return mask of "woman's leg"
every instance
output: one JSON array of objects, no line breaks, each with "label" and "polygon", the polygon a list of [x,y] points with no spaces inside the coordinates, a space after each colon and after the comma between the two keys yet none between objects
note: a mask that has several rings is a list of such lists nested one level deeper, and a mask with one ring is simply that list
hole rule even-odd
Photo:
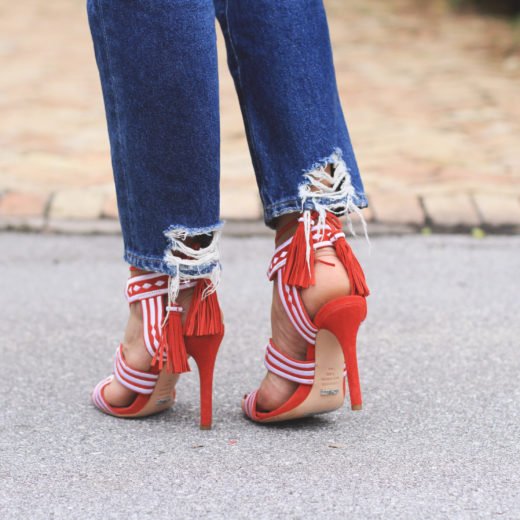
[{"label": "woman's leg", "polygon": [[[317,165],[342,161],[346,164],[353,189],[344,196],[344,201],[361,208],[367,205],[359,172],[338,96],[327,22],[322,0],[290,0],[282,2],[273,0],[214,0],[218,18],[226,39],[229,68],[234,78],[239,97],[267,224],[274,227],[276,217],[290,212],[301,211],[303,199],[308,196],[307,186],[310,180],[303,174],[314,171]],[[307,200],[306,207],[314,207],[313,200]]]},{"label": "woman's leg", "polygon": [[[138,275],[148,271],[160,272],[170,275],[171,292],[176,294],[179,281],[208,277],[215,283],[219,270],[216,242],[221,224],[219,217],[219,130],[217,62],[214,7],[211,0],[88,0],[87,7],[105,103],[119,212],[124,241],[124,259],[141,270],[132,273]],[[148,370],[152,359],[144,347],[142,306],[136,301],[130,305],[130,317],[124,341],[124,354],[131,368]],[[115,381],[106,388],[105,395],[111,404],[122,406],[128,403],[134,395]]]},{"label": "woman's leg", "polygon": [[[277,246],[295,233],[297,219],[303,210],[317,210],[323,222],[326,210],[339,214],[358,210],[367,204],[362,183],[338,95],[327,22],[322,0],[292,0],[285,2],[270,0],[215,0],[217,14],[226,39],[229,65],[238,93],[267,225],[279,229],[292,220],[296,224],[277,237]],[[315,283],[302,291],[302,299],[311,319],[322,305],[333,298],[349,294],[350,286],[348,273],[338,258],[333,247],[325,247],[316,252]],[[293,326],[284,310],[275,281],[272,310],[272,339],[284,353],[297,359],[305,359],[307,344]],[[269,372],[260,388],[257,404],[260,409],[271,410],[284,403],[298,385]]]}]

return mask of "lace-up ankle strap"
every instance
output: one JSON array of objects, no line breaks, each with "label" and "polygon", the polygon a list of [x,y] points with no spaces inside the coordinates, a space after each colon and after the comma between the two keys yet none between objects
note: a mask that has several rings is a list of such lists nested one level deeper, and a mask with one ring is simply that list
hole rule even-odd
[{"label": "lace-up ankle strap", "polygon": [[[126,289],[126,296],[129,303],[144,299],[153,298],[159,296],[168,295],[169,276],[161,273],[149,273],[151,274],[140,275],[131,277],[127,280]],[[181,290],[196,286],[196,281],[183,281],[179,284]]]},{"label": "lace-up ankle strap", "polygon": [[[143,335],[146,348],[151,357],[152,355],[154,366],[157,362],[161,369],[165,362],[170,369],[177,372],[188,371],[187,358],[184,353],[184,343],[182,339],[182,326],[180,318],[183,308],[175,302],[167,305],[169,288],[169,276],[162,273],[150,273],[131,277],[127,280],[126,289],[126,296],[129,304],[137,301],[141,302],[143,321]],[[192,280],[180,282],[179,290],[184,290],[195,286],[197,282]],[[168,328],[164,327],[167,323],[171,325]]]},{"label": "lace-up ankle strap", "polygon": [[[302,217],[298,219],[295,234],[276,248],[268,268],[267,275],[270,281],[274,280],[277,271],[282,270],[284,283],[300,288],[306,288],[314,284],[314,252],[318,249],[325,247],[334,247],[337,255],[347,271],[353,294],[365,297],[369,295],[369,291],[362,268],[348,243],[339,218],[327,211],[322,219],[317,211],[305,211]],[[291,222],[278,231],[277,236],[282,236],[295,222]]]},{"label": "lace-up ankle strap", "polygon": [[[347,271],[351,289],[351,294],[366,297],[369,293],[364,274],[362,269],[345,237],[339,218],[327,211],[321,218],[317,211],[305,211],[302,217],[298,219],[295,234],[278,246],[275,250],[268,268],[267,275],[270,281],[277,280],[278,294],[289,319],[302,338],[311,345],[315,345],[317,328],[307,313],[301,297],[301,289],[314,285],[315,250],[325,247],[334,247],[337,256]],[[282,236],[296,223],[290,222],[279,230],[277,236]]]}]

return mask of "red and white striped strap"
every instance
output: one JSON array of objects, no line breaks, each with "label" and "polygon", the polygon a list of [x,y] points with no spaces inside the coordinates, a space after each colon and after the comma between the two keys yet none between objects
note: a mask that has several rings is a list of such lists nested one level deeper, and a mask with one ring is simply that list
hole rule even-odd
[{"label": "red and white striped strap", "polygon": [[162,296],[155,296],[157,297],[141,300],[143,320],[144,341],[147,351],[153,357],[158,348],[159,348],[162,328],[162,324],[164,319],[164,301]]},{"label": "red and white striped strap", "polygon": [[337,230],[331,229],[331,231],[326,235],[326,239],[320,242],[315,243],[315,249],[332,245],[340,238],[346,238],[346,237],[345,233],[341,230]]},{"label": "red and white striped strap", "polygon": [[151,274],[140,275],[132,277],[127,280],[126,293],[127,299],[129,303],[141,301],[143,320],[144,343],[149,354],[153,357],[160,344],[161,330],[164,317],[164,310],[165,300],[164,296],[168,294],[168,285],[169,279],[168,275],[156,273],[149,273]]},{"label": "red and white striped strap", "polygon": [[92,400],[95,406],[102,411],[109,414],[113,413],[110,405],[105,400],[103,395],[103,391],[106,386],[111,383],[114,377],[115,376],[111,375],[110,376],[102,380],[97,384],[92,393]]},{"label": "red and white striped strap", "polygon": [[124,358],[122,345],[120,345],[116,352],[114,364],[114,376],[121,384],[130,390],[140,394],[148,395],[152,393],[159,377],[159,375],[134,369],[128,366]]},{"label": "red and white striped strap", "polygon": [[306,341],[314,346],[316,340],[317,328],[312,321],[307,312],[303,303],[300,290],[292,286],[283,283],[283,271],[278,269],[278,275],[277,286],[279,295],[285,310],[292,324],[302,337]]},{"label": "red and white striped strap", "polygon": [[289,247],[292,241],[292,237],[287,240],[278,247],[274,251],[267,273],[268,278],[271,282],[274,279],[276,272],[286,265]]},{"label": "red and white striped strap", "polygon": [[246,415],[251,419],[256,420],[256,404],[258,389],[248,394],[245,398],[243,402],[243,410]]},{"label": "red and white striped strap", "polygon": [[304,361],[291,358],[281,352],[275,345],[272,339],[268,342],[266,349],[266,353],[264,361],[267,370],[284,378],[297,383],[308,385],[312,385],[314,381],[315,365],[315,361]]},{"label": "red and white striped strap", "polygon": [[[167,295],[168,293],[169,275],[158,273],[150,273],[148,274],[131,277],[127,280],[126,291],[126,296],[129,303],[158,296]],[[196,286],[196,280],[181,280],[180,285],[180,290],[181,290]]]},{"label": "red and white striped strap", "polygon": [[[278,292],[285,310],[292,324],[305,341],[311,344],[315,344],[317,329],[308,314],[303,303],[300,290],[292,286],[283,283],[283,269],[287,262],[287,258],[290,246],[293,239],[291,237],[279,246],[274,253],[269,266],[267,274],[270,281],[277,279]],[[315,250],[324,247],[333,246],[335,241],[339,238],[345,236],[341,229],[336,229],[327,224],[320,226],[315,223],[311,229],[313,236],[313,246]]]},{"label": "red and white striped strap", "polygon": [[167,274],[153,273],[131,277],[127,280],[126,291],[127,300],[130,303],[140,300],[168,294],[168,284],[169,278]]},{"label": "red and white striped strap", "polygon": [[300,291],[296,288],[283,283],[283,268],[286,264],[288,251],[292,238],[279,246],[274,253],[267,273],[270,281],[274,280],[275,276],[277,277],[277,285],[279,295],[285,310],[292,324],[299,333],[308,343],[313,344],[315,343],[317,329],[310,318],[302,301]]},{"label": "red and white striped strap", "polygon": [[[311,228],[314,250],[329,246],[333,246],[336,240],[341,237],[345,237],[344,232],[340,229],[333,229],[330,225],[326,224],[322,226],[315,225]],[[291,237],[275,249],[267,273],[268,278],[271,282],[273,280],[277,271],[286,265],[288,252],[291,243],[294,238]]]},{"label": "red and white striped strap", "polygon": [[[169,275],[158,273],[150,273],[129,278],[127,282],[126,293],[127,299],[129,303],[137,301],[141,301],[143,320],[144,343],[149,354],[154,357],[155,353],[159,347],[165,313],[166,297],[168,293]],[[181,281],[180,290],[196,286],[196,281],[191,281]]]}]

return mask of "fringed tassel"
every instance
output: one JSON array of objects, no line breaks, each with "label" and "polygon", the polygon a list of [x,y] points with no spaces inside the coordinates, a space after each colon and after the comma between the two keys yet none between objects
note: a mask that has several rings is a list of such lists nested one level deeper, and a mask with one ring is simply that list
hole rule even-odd
[{"label": "fringed tassel", "polygon": [[[340,236],[334,241],[334,245],[338,258],[342,263],[348,273],[350,285],[352,289],[352,294],[367,297],[370,293],[363,270],[346,239],[344,236]],[[332,231],[336,233],[342,232],[342,224],[339,218],[331,213],[327,213],[326,220]]]},{"label": "fringed tassel", "polygon": [[220,334],[223,333],[223,325],[221,311],[216,292],[212,292],[204,296],[204,292],[208,290],[210,286],[210,282],[206,279],[202,279],[197,282],[191,302],[190,309],[187,316],[184,327],[184,333],[188,336],[200,336]]},{"label": "fringed tassel", "polygon": [[152,361],[152,365],[158,363],[159,369],[162,369],[164,364],[164,355],[166,352],[166,370],[171,373],[182,373],[190,371],[186,349],[183,336],[183,330],[181,317],[182,309],[180,306],[172,306],[169,310],[166,322],[163,327],[159,346]]},{"label": "fringed tassel", "polygon": [[352,294],[363,296],[365,297],[370,294],[363,270],[352,250],[352,249],[344,237],[339,237],[334,243],[334,245],[338,258],[342,263],[348,274],[350,285],[352,289]]},{"label": "fringed tassel", "polygon": [[315,284],[315,271],[314,267],[315,259],[314,241],[312,235],[312,225],[310,213],[304,214],[304,218],[299,221],[296,231],[289,246],[287,260],[283,274],[283,283],[303,289]]}]

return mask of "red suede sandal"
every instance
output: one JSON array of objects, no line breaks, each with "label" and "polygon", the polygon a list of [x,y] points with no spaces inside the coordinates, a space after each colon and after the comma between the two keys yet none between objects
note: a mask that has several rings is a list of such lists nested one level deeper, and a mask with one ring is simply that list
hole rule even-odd
[{"label": "red suede sandal", "polygon": [[[195,288],[184,326],[181,321],[182,307],[175,302],[168,302],[169,276],[164,274],[151,273],[132,277],[127,280],[126,294],[129,304],[139,300],[142,306],[144,337],[146,349],[153,359],[151,369],[147,372],[131,368],[124,358],[122,344],[116,351],[113,374],[99,383],[93,390],[92,399],[95,406],[103,412],[121,418],[132,418],[143,417],[161,412],[171,407],[175,399],[175,386],[180,374],[190,370],[188,356],[192,356],[198,366],[200,383],[200,429],[210,429],[212,422],[212,396],[213,374],[216,357],[224,332],[221,312],[216,293],[203,294],[210,284],[206,279],[185,282],[181,281],[180,290]],[[104,388],[115,378],[125,387],[137,394],[134,400],[128,407],[113,407],[104,398]]]},{"label": "red suede sandal", "polygon": [[[242,402],[242,408],[247,417],[256,422],[278,422],[336,410],[343,405],[346,393],[345,376],[347,380],[352,410],[361,410],[362,400],[357,362],[356,341],[358,329],[367,314],[366,297],[369,293],[363,271],[343,233],[341,223],[337,217],[327,212],[324,219],[320,219],[318,212],[306,211],[300,219],[294,236],[283,243],[275,251],[268,270],[269,281],[276,279],[279,296],[290,320],[295,328],[307,343],[306,360],[294,359],[282,353],[271,338],[268,343],[264,362],[267,370],[293,382],[300,384],[291,397],[280,407],[270,412],[263,412],[257,409],[257,390],[246,395]],[[332,245],[349,276],[351,294],[333,300],[322,306],[312,321],[309,316],[301,299],[301,289],[314,284],[314,250]],[[278,231],[277,236],[282,236],[292,223]]]}]

